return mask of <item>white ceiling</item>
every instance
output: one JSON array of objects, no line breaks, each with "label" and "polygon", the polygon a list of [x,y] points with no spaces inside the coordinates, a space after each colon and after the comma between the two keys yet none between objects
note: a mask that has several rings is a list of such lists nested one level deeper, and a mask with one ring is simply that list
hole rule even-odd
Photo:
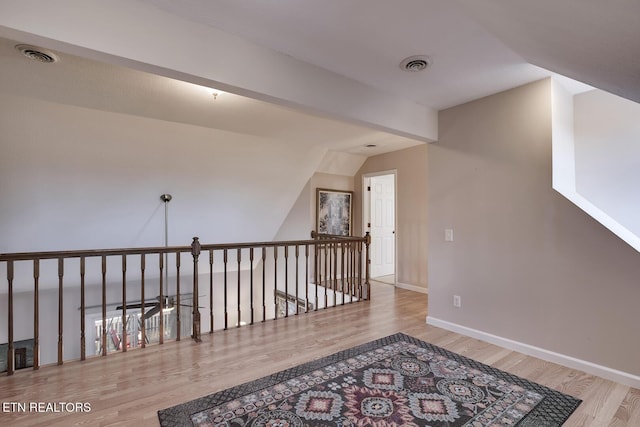
[{"label": "white ceiling", "polygon": [[[311,115],[306,113],[241,96],[223,92],[214,98],[209,88],[140,71],[58,52],[53,52],[60,60],[53,64],[44,64],[27,59],[15,48],[19,41],[0,38],[0,92],[57,103],[194,125],[222,130],[251,136],[266,143],[272,141],[311,146],[323,146],[330,150],[363,156],[369,156],[410,147],[422,143],[415,140],[352,124]],[[373,143],[376,147],[365,147]]]},{"label": "white ceiling", "polygon": [[[392,132],[403,114],[392,101],[400,98],[424,106],[426,112],[446,108],[552,75],[548,68],[636,101],[640,100],[640,1],[636,0],[537,0],[533,2],[506,0],[269,0],[136,0],[104,2],[94,1],[65,0],[53,6],[47,1],[25,2],[8,0],[0,3],[0,35],[25,35],[16,41],[37,41],[46,47],[66,50],[55,74],[57,89],[49,85],[29,89],[31,95],[56,101],[225,129],[269,138],[314,139],[313,143],[326,144],[328,149],[368,155],[404,148],[420,141],[356,126],[364,124]],[[219,82],[224,88],[289,107],[272,107],[265,103],[228,94],[214,103],[196,97],[188,90],[174,88],[168,79],[139,71],[144,70],[192,81]],[[403,57],[428,54],[433,62],[424,72],[408,73],[398,67]],[[370,97],[359,98],[346,108],[357,113],[351,116],[331,111],[344,105],[349,85],[370,92]],[[237,46],[240,39],[263,49],[236,50],[235,56],[221,50],[220,45]],[[150,52],[139,46],[166,48],[167,63],[154,62]],[[13,76],[4,83],[6,90],[30,72],[16,65]],[[390,125],[362,119],[359,114],[382,118],[392,116]],[[297,64],[309,64],[309,78],[299,78]],[[423,141],[434,138],[404,131],[401,123],[396,134],[416,136]],[[200,46],[179,43],[188,37],[203,39]],[[104,64],[88,59],[66,55],[70,52],[108,62]],[[177,68],[187,61],[200,62],[200,67]],[[381,146],[368,151],[362,147],[370,141]],[[316,119],[299,111],[318,113],[325,117]],[[324,81],[337,82],[333,87],[316,83]],[[327,119],[331,117],[345,119],[353,124]],[[585,90],[585,86],[574,85],[573,91]],[[168,34],[165,40],[159,40],[158,34]],[[152,38],[150,30],[162,31]],[[273,70],[281,70],[281,76],[274,76]],[[122,68],[123,63],[139,70]],[[4,55],[11,42],[4,43]],[[76,94],[78,86],[87,91]]]},{"label": "white ceiling", "polygon": [[[266,2],[247,0],[189,0],[185,1],[159,0],[141,0],[171,13],[199,23],[216,27],[256,43],[388,92],[396,93],[432,108],[442,109],[543,78],[550,73],[529,64],[476,23],[463,14],[452,0],[321,0],[279,0]],[[427,54],[433,61],[431,68],[420,73],[408,73],[400,69],[399,64],[406,56]]]},{"label": "white ceiling", "polygon": [[455,0],[476,20],[529,62],[636,102],[640,102],[640,14],[640,0],[546,0],[524,1],[500,0]]},{"label": "white ceiling", "polygon": [[[250,0],[140,0],[180,17],[224,30],[261,45],[388,92],[400,95],[437,110],[443,109],[553,75],[552,71],[610,90],[622,86],[615,71],[626,70],[627,75],[625,91],[617,94],[640,100],[640,6],[638,0],[615,0],[611,2],[596,0],[547,0],[531,2],[515,2],[511,0],[322,0],[280,0],[265,2]],[[421,73],[406,73],[398,65],[405,57],[425,54],[433,60],[432,65]],[[582,91],[585,86],[575,85],[571,90]]]}]

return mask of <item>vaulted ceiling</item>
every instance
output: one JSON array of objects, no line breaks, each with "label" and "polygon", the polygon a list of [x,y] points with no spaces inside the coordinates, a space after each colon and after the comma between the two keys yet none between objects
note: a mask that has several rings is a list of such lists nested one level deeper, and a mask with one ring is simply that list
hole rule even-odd
[{"label": "vaulted ceiling", "polygon": [[[515,2],[508,0],[322,0],[281,0],[265,2],[246,0],[115,0],[108,2],[94,0],[34,1],[6,0],[0,3],[0,36],[16,42],[31,43],[79,58],[69,61],[98,60],[83,67],[105,77],[99,79],[112,104],[99,106],[104,109],[127,104],[131,114],[149,114],[149,102],[131,102],[125,98],[133,94],[122,87],[135,87],[138,99],[149,96],[156,114],[175,121],[198,120],[201,114],[184,114],[202,107],[186,95],[162,109],[157,98],[158,76],[216,88],[286,108],[267,114],[266,105],[248,101],[237,109],[243,120],[212,121],[210,127],[243,125],[242,133],[287,132],[262,117],[291,113],[291,123],[300,119],[299,112],[384,131],[375,137],[388,140],[385,148],[368,152],[362,149],[362,135],[350,128],[345,133],[327,134],[333,149],[368,155],[400,148],[422,141],[437,141],[437,111],[548,76],[555,72],[640,102],[640,3],[635,0],[582,0]],[[421,72],[404,72],[399,65],[405,56],[429,55],[430,65]],[[113,67],[122,67],[146,73],[138,74]],[[584,90],[584,86],[573,84],[572,90]],[[97,63],[107,64],[101,71]],[[73,76],[71,71],[58,74]],[[327,127],[328,121],[317,125]]]}]

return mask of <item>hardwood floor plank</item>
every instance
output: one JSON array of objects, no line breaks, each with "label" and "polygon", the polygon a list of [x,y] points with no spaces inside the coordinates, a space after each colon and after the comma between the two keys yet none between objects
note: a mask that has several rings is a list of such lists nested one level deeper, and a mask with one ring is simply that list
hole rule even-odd
[{"label": "hardwood floor plank", "polygon": [[583,424],[568,424],[573,425],[605,426],[609,425],[630,388],[627,386],[619,384],[597,377],[591,377],[595,380],[580,394],[573,395],[584,400],[574,415],[579,415],[583,421]]},{"label": "hardwood floor plank", "polygon": [[640,390],[634,389],[630,389],[615,414],[609,425],[617,427],[620,426],[640,426]]},{"label": "hardwood floor plank", "polygon": [[428,295],[374,283],[371,301],[334,308],[204,335],[200,344],[185,340],[107,356],[42,368],[38,371],[20,370],[11,377],[0,377],[0,399],[4,402],[89,402],[92,410],[87,413],[0,413],[0,426],[158,426],[157,411],[252,380],[373,340],[399,332],[404,333],[585,400],[565,425],[570,426],[640,426],[640,391],[577,371],[425,324]]}]

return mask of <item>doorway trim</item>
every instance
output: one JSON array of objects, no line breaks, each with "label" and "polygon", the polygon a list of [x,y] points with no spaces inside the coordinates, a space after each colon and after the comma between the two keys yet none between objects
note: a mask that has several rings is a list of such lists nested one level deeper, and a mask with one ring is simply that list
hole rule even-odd
[{"label": "doorway trim", "polygon": [[397,229],[398,213],[397,190],[398,183],[397,174],[397,169],[391,169],[380,171],[367,173],[362,175],[362,235],[371,230],[369,226],[371,218],[371,194],[367,189],[370,183],[371,178],[379,176],[392,175],[394,176],[394,208],[394,258],[393,262],[394,280],[393,286],[398,287],[397,267],[398,263],[398,236]]}]

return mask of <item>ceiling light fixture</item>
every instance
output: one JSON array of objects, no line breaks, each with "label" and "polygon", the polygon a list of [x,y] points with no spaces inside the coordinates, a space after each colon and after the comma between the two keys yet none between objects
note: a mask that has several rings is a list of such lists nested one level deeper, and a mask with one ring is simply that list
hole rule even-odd
[{"label": "ceiling light fixture", "polygon": [[416,72],[421,71],[425,69],[431,65],[432,61],[428,56],[424,55],[417,55],[408,57],[401,61],[400,67],[403,71],[412,72]]},{"label": "ceiling light fixture", "polygon": [[57,56],[53,53],[45,49],[38,47],[23,44],[19,44],[14,47],[19,51],[26,57],[30,59],[38,62],[47,63],[53,63],[59,60]]}]

